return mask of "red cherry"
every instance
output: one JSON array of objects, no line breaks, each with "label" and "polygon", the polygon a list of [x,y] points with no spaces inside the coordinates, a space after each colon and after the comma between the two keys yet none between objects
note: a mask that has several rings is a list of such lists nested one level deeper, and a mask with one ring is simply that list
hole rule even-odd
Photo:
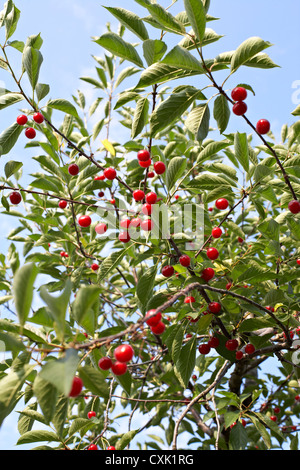
[{"label": "red cherry", "polygon": [[215,274],[213,268],[208,267],[210,268],[206,268],[202,271],[201,278],[203,279],[207,282],[213,278]]},{"label": "red cherry", "polygon": [[236,358],[237,360],[241,360],[244,356],[243,352],[240,350],[236,352]]},{"label": "red cherry", "polygon": [[120,376],[125,374],[127,370],[127,365],[126,363],[116,362],[111,366],[111,370],[116,376]]},{"label": "red cherry", "polygon": [[116,202],[115,199],[111,199],[110,202],[112,205],[115,205]]},{"label": "red cherry", "polygon": [[208,307],[210,312],[214,314],[218,314],[221,310],[221,308],[222,308],[220,303],[218,302],[212,302],[210,303],[209,303]]},{"label": "red cherry", "polygon": [[220,238],[222,234],[222,229],[220,227],[216,227],[212,229],[212,237],[215,238]]},{"label": "red cherry", "polygon": [[227,208],[229,204],[227,199],[223,198],[219,198],[215,203],[216,208],[220,210],[224,210],[227,209]]},{"label": "red cherry", "polygon": [[152,172],[148,172],[147,178],[153,178],[155,176],[154,172],[150,171]]},{"label": "red cherry", "polygon": [[273,312],[275,311],[274,307],[268,306],[265,307],[265,308],[270,311]]},{"label": "red cherry", "polygon": [[291,213],[296,214],[298,214],[300,211],[300,201],[296,200],[291,200],[288,205],[288,209],[289,209]]},{"label": "red cherry", "polygon": [[226,289],[229,290],[230,290],[231,286],[232,288],[232,283],[230,282],[226,284]]},{"label": "red cherry", "polygon": [[270,419],[274,422],[278,421],[277,420],[277,417],[273,415],[269,417],[271,418]]},{"label": "red cherry", "polygon": [[166,166],[164,162],[160,161],[156,162],[155,162],[153,166],[155,173],[159,175],[163,174],[166,170]]},{"label": "red cherry", "polygon": [[81,392],[83,387],[83,383],[80,377],[74,376],[72,384],[71,389],[69,393],[69,397],[77,397]]},{"label": "red cherry", "polygon": [[128,229],[130,225],[130,221],[131,223],[130,219],[124,219],[120,221],[120,227],[125,228],[127,228]]},{"label": "red cherry", "polygon": [[139,165],[143,168],[147,168],[150,167],[150,166],[152,163],[151,159],[150,159],[146,161],[139,161]]},{"label": "red cherry", "polygon": [[112,358],[106,357],[102,357],[98,362],[98,367],[102,370],[108,370],[112,367],[113,363],[111,359]]},{"label": "red cherry", "polygon": [[139,161],[146,161],[150,159],[151,157],[150,152],[148,150],[144,149],[142,150],[141,150],[137,153],[137,157]]},{"label": "red cherry", "polygon": [[238,347],[238,341],[236,339],[233,339],[226,341],[225,346],[229,351],[235,351]]},{"label": "red cherry", "polygon": [[107,450],[115,450],[117,449],[113,446],[109,446],[108,445]]},{"label": "red cherry", "polygon": [[146,203],[142,206],[142,210],[143,214],[147,215],[151,215],[152,213],[152,204]]},{"label": "red cherry", "polygon": [[107,178],[109,180],[113,180],[117,175],[117,173],[115,169],[111,167],[108,168],[104,170],[104,174],[105,178]]},{"label": "red cherry", "polygon": [[[153,316],[156,310],[154,309],[150,309],[146,314],[146,318],[150,316],[151,318],[150,317],[147,321],[146,319],[146,324],[151,327],[154,326],[156,326],[161,320],[162,316],[161,312],[159,312]],[[152,318],[151,316],[152,314]]]},{"label": "red cherry", "polygon": [[98,449],[97,445],[93,444],[91,444],[88,448],[88,450],[98,450]]},{"label": "red cherry", "polygon": [[216,248],[212,247],[210,248],[208,248],[206,253],[208,257],[210,260],[214,260],[218,258],[219,254],[218,250]]},{"label": "red cherry", "polygon": [[174,274],[174,270],[173,266],[169,265],[167,265],[163,267],[161,271],[162,275],[166,277],[170,277]]},{"label": "red cherry", "polygon": [[144,191],[140,190],[137,190],[133,192],[133,197],[135,201],[141,201],[145,198],[145,194]]},{"label": "red cherry", "polygon": [[184,303],[189,304],[187,303],[192,303],[196,302],[195,298],[192,296],[188,296],[184,299]]},{"label": "red cherry", "polygon": [[145,231],[151,231],[153,229],[154,225],[153,221],[151,219],[147,219],[143,221],[142,221],[140,225],[141,229]]},{"label": "red cherry", "polygon": [[297,259],[296,262],[299,266],[300,264],[300,259]]},{"label": "red cherry", "polygon": [[90,226],[92,222],[91,217],[87,215],[83,215],[78,218],[78,223],[81,227],[85,227],[85,228]]},{"label": "red cherry", "polygon": [[65,209],[67,207],[68,203],[68,202],[64,200],[60,200],[58,206],[59,204],[59,208],[61,209]]},{"label": "red cherry", "polygon": [[253,346],[250,342],[249,344],[247,344],[245,348],[245,352],[248,354],[253,354],[255,350],[254,344]]},{"label": "red cherry", "polygon": [[124,243],[128,243],[131,239],[130,235],[129,235],[128,231],[124,231],[120,233],[118,238],[120,239],[118,240]]},{"label": "red cherry", "polygon": [[36,123],[40,124],[44,122],[44,116],[39,112],[38,112],[33,115],[33,119]]},{"label": "red cherry", "polygon": [[157,196],[156,193],[152,192],[151,192],[146,195],[146,203],[151,204],[155,204],[157,200]]},{"label": "red cherry", "polygon": [[217,348],[219,346],[220,342],[218,337],[214,336],[213,336],[209,339],[208,344],[210,347],[211,348]]},{"label": "red cherry", "polygon": [[275,414],[279,414],[280,412],[280,408],[278,407],[274,407],[274,412]]},{"label": "red cherry", "polygon": [[99,265],[97,263],[93,263],[91,266],[91,268],[93,271],[97,271],[99,269]]},{"label": "red cherry", "polygon": [[128,344],[124,344],[117,347],[114,351],[114,355],[116,360],[121,363],[125,363],[129,362],[132,358],[134,354],[134,351],[132,347]]},{"label": "red cherry", "polygon": [[244,101],[247,97],[247,90],[243,87],[237,87],[233,89],[231,93],[231,96],[234,101]]},{"label": "red cherry", "polygon": [[187,255],[181,255],[179,259],[179,263],[184,267],[189,267],[191,263],[191,258]]},{"label": "red cherry", "polygon": [[270,130],[270,122],[268,120],[264,119],[260,119],[257,123],[256,125],[256,129],[259,134],[267,134]]},{"label": "red cherry", "polygon": [[17,117],[16,121],[18,124],[23,126],[24,125],[27,123],[28,119],[26,115],[21,115]]},{"label": "red cherry", "polygon": [[197,323],[199,321],[199,317],[194,318],[189,316],[185,317],[192,323]]},{"label": "red cherry", "polygon": [[201,344],[200,344],[198,349],[201,354],[205,355],[209,354],[210,350],[211,349],[209,345],[205,343]]},{"label": "red cherry", "polygon": [[104,191],[100,191],[98,194],[98,197],[102,198],[104,195],[105,194]]},{"label": "red cherry", "polygon": [[94,411],[89,411],[87,415],[88,417],[88,419],[90,419],[94,417],[96,417],[96,412]]},{"label": "red cherry", "polygon": [[94,179],[95,181],[99,181],[97,180],[101,181],[105,180],[105,175],[103,174],[101,175],[95,176]]},{"label": "red cherry", "polygon": [[157,335],[161,335],[165,330],[165,324],[161,321],[156,324],[158,325],[153,326],[150,328],[153,333]]},{"label": "red cherry", "polygon": [[247,104],[243,101],[237,101],[233,106],[232,110],[235,115],[240,116],[244,115],[247,111]]},{"label": "red cherry", "polygon": [[10,193],[9,197],[10,201],[13,205],[17,205],[21,202],[22,198],[21,194],[19,192],[15,191],[12,191],[14,192]]},{"label": "red cherry", "polygon": [[238,242],[242,244],[244,243],[244,239],[240,237],[238,237]]},{"label": "red cherry", "polygon": [[100,223],[96,225],[95,230],[97,234],[104,234],[107,230],[107,225],[104,223]]},{"label": "red cherry", "polygon": [[68,171],[70,175],[75,176],[79,173],[79,168],[77,164],[72,164],[68,167]]},{"label": "red cherry", "polygon": [[30,127],[25,130],[25,136],[29,139],[34,139],[36,136],[36,132],[34,128],[33,128]]}]

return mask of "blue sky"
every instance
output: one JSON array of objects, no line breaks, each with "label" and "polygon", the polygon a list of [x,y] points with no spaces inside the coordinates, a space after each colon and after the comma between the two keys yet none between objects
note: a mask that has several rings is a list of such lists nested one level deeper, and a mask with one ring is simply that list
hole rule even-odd
[{"label": "blue sky", "polygon": [[[300,93],[296,93],[300,88],[300,70],[299,63],[300,35],[299,28],[300,6],[299,0],[289,0],[286,4],[272,0],[253,0],[249,1],[233,0],[211,0],[210,14],[221,19],[208,25],[218,33],[225,36],[222,40],[206,48],[205,53],[207,58],[211,58],[221,52],[235,49],[242,41],[252,36],[259,36],[263,39],[271,42],[274,46],[267,50],[272,59],[280,68],[265,70],[244,68],[240,70],[236,76],[227,82],[228,88],[233,88],[236,83],[250,83],[255,90],[256,96],[248,95],[248,118],[254,122],[261,118],[269,119],[275,136],[279,139],[281,126],[285,123],[291,124],[294,120],[290,113],[300,101]],[[44,59],[39,80],[51,86],[50,98],[65,98],[71,100],[71,96],[79,89],[85,92],[88,99],[91,103],[96,96],[92,88],[78,78],[87,75],[94,76],[94,61],[90,55],[100,55],[104,52],[90,40],[92,36],[100,36],[105,30],[106,23],[111,21],[112,29],[117,28],[117,22],[101,5],[124,7],[141,15],[146,15],[146,11],[132,0],[97,1],[93,0],[53,0],[49,1],[31,0],[17,0],[16,4],[22,13],[14,39],[25,40],[27,36],[40,32],[44,42],[42,49]],[[8,155],[0,159],[0,172],[8,160],[20,160],[24,162],[24,186],[28,175],[33,170],[29,163],[33,150],[23,150],[23,141]],[[0,449],[13,449],[17,438],[16,419],[14,414],[6,420],[0,431]],[[14,121],[19,109],[15,107],[1,111],[0,122],[0,130],[5,129]],[[6,239],[7,233],[15,226],[11,218],[1,219],[1,245],[3,251],[8,245]],[[247,130],[239,117],[231,116],[229,131]],[[117,126],[112,127],[112,139],[120,140],[120,136],[127,140],[131,136]],[[0,68],[0,82],[13,91],[11,82],[4,71]],[[176,13],[182,10],[183,1],[179,0],[171,11]],[[159,38],[159,32],[147,26],[152,38]],[[127,33],[125,37],[128,41],[137,41],[131,33]],[[12,53],[12,62],[19,60],[19,53]],[[172,1],[160,0],[161,5],[167,7]],[[130,87],[133,83],[126,82],[126,87]],[[0,42],[4,33],[0,33]]]}]

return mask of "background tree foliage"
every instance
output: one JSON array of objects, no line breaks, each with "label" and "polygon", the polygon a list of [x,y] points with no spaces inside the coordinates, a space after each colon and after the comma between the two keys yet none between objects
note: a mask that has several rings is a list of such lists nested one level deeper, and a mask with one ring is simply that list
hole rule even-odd
[{"label": "background tree foliage", "polygon": [[[50,85],[38,82],[43,63],[41,34],[32,36],[23,41],[14,39],[20,12],[11,0],[6,2],[0,16],[2,30],[0,66],[14,81],[12,90],[1,89],[0,110],[13,105],[29,118],[26,127],[14,122],[0,132],[0,153],[7,161],[0,185],[2,214],[17,218],[19,226],[8,235],[11,244],[7,253],[1,255],[1,305],[15,314],[0,318],[0,340],[9,354],[0,366],[0,425],[13,410],[18,410],[19,444],[31,444],[38,449],[88,449],[92,443],[100,448],[128,449],[133,438],[137,449],[180,448],[180,434],[189,433],[188,447],[198,449],[266,449],[286,446],[298,450],[299,396],[297,345],[294,336],[298,331],[300,234],[299,216],[288,209],[289,202],[300,200],[299,121],[282,128],[281,143],[276,142],[272,132],[262,136],[246,115],[241,116],[249,126],[249,133],[226,133],[234,102],[229,91],[239,85],[254,94],[251,84],[238,84],[239,67],[271,69],[277,66],[265,51],[272,45],[256,35],[244,41],[235,51],[221,51],[221,35],[212,29],[216,19],[209,14],[210,0],[183,0],[181,14],[172,15],[172,5],[166,10],[157,1],[135,0],[146,11],[143,18],[123,8],[105,7],[121,23],[118,32],[109,30],[92,41],[99,45],[99,56],[94,56],[97,78],[80,77],[100,93],[88,110],[84,94],[80,91],[69,100],[50,96]],[[123,218],[145,217],[131,196],[136,189],[154,193],[170,208],[190,203],[203,208],[204,240],[197,250],[186,251],[187,234],[172,232],[176,220],[171,220],[170,239],[156,239],[146,232],[123,243],[117,236],[124,231]],[[113,355],[115,347],[126,342],[134,347],[134,356],[123,376],[98,368],[99,359]],[[41,169],[31,174],[29,187],[22,187],[22,162],[9,160],[9,152],[22,139]],[[140,166],[135,154],[145,148],[151,153],[152,165],[160,160],[167,168],[161,176]],[[145,322],[145,314],[151,309],[162,314],[165,331],[155,335]],[[116,115],[129,134],[126,142],[110,141],[110,125]],[[280,361],[279,376],[268,374],[264,381],[259,372],[274,356]],[[77,397],[69,396],[75,375],[81,379],[84,387]],[[207,58],[205,46],[220,40],[219,56]],[[88,119],[103,105],[103,116],[90,133]],[[214,336],[219,344],[204,355],[197,349]],[[100,236],[94,229],[99,223],[99,206],[109,230]],[[224,344],[234,338],[243,354],[240,360]],[[113,180],[95,178],[112,166],[118,174]],[[90,214],[93,223],[85,229],[78,224],[78,217]],[[207,257],[207,247],[216,246],[220,255],[214,262]],[[213,203],[220,198],[227,198],[230,207],[219,211]],[[16,206],[11,203],[10,192],[21,193],[22,203]],[[222,311],[217,314],[208,309],[210,302],[220,302]],[[162,267],[172,265],[175,273],[167,279],[162,273]],[[191,265],[183,268],[178,259],[184,254],[191,258]],[[12,48],[20,52],[18,64],[9,61]],[[123,37],[127,29],[137,37],[132,45]],[[35,138],[27,141],[24,127],[36,130]],[[202,275],[205,268],[213,268],[213,278],[208,281]],[[40,125],[33,120],[33,114],[40,111],[45,119]],[[216,239],[211,234],[213,227],[220,227],[223,235]],[[79,174],[71,175],[68,170],[71,163],[79,166]],[[244,351],[249,343],[254,346],[252,354]],[[123,90],[129,77],[134,86]],[[58,202],[67,201],[67,207],[62,209]],[[291,113],[298,119],[299,107]],[[220,70],[227,77],[219,81]],[[147,430],[156,426],[155,435]],[[129,202],[127,214],[123,201]],[[22,400],[26,408],[18,409]],[[88,419],[89,411],[97,414]]]}]

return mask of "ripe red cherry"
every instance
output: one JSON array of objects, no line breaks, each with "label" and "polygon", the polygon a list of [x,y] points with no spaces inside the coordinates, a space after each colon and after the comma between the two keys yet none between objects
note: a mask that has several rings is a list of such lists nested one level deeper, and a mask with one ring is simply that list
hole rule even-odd
[{"label": "ripe red cherry", "polygon": [[90,226],[92,222],[91,217],[87,215],[83,215],[78,218],[78,223],[81,227],[85,227],[85,228]]},{"label": "ripe red cherry", "polygon": [[155,176],[154,172],[150,171],[152,172],[148,172],[147,178],[153,178]]},{"label": "ripe red cherry", "polygon": [[110,202],[112,205],[115,205],[116,202],[115,199],[111,199]]},{"label": "ripe red cherry", "polygon": [[215,238],[220,238],[222,234],[222,229],[220,227],[216,227],[212,229],[212,237]]},{"label": "ripe red cherry", "polygon": [[150,158],[149,160],[145,161],[139,161],[139,164],[142,168],[146,168],[150,167],[150,166],[152,162]]},{"label": "ripe red cherry", "polygon": [[224,210],[227,209],[227,208],[229,204],[227,199],[223,198],[219,198],[215,203],[216,208],[220,210]]},{"label": "ripe red cherry", "polygon": [[109,180],[113,180],[117,175],[117,173],[115,169],[111,167],[108,168],[104,170],[104,174],[105,178],[107,178]]},{"label": "ripe red cherry", "polygon": [[288,209],[289,209],[291,213],[296,214],[300,212],[300,201],[296,200],[291,200],[288,205]]},{"label": "ripe red cherry", "polygon": [[202,343],[204,344],[200,344],[198,349],[200,353],[201,354],[205,355],[209,354],[211,348],[210,347],[207,343]]},{"label": "ripe red cherry", "polygon": [[[154,309],[150,309],[146,314],[146,318],[151,317],[147,321],[146,319],[146,324],[151,327],[154,326],[156,326],[161,320],[162,316],[161,312],[159,312],[153,316],[156,310]],[[152,314],[152,317],[151,316]]]},{"label": "ripe red cherry", "polygon": [[255,349],[254,344],[253,346],[250,342],[249,344],[247,344],[245,348],[245,352],[248,354],[250,354],[254,353]]},{"label": "ripe red cherry", "polygon": [[21,202],[22,198],[21,194],[19,192],[15,191],[12,191],[14,192],[10,193],[9,197],[10,201],[13,205],[17,205]]},{"label": "ripe red cherry", "polygon": [[59,204],[59,208],[61,209],[65,209],[66,208],[68,203],[66,203],[68,202],[64,200],[60,200],[58,206]]},{"label": "ripe red cherry", "polygon": [[44,122],[44,116],[39,112],[38,112],[33,115],[33,119],[36,123],[40,124]]},{"label": "ripe red cherry", "polygon": [[140,190],[137,190],[133,192],[133,196],[134,200],[138,202],[138,201],[142,201],[145,197],[145,195],[144,191]]},{"label": "ripe red cherry", "polygon": [[83,383],[80,377],[74,376],[72,384],[71,389],[69,393],[69,397],[77,397],[81,392],[83,387]]},{"label": "ripe red cherry", "polygon": [[278,407],[274,407],[274,412],[275,414],[279,414],[280,412],[280,408]]},{"label": "ripe red cherry", "polygon": [[141,150],[137,153],[137,157],[139,161],[148,161],[151,157],[150,152],[148,150],[144,149],[142,150]]},{"label": "ripe red cherry", "polygon": [[25,130],[25,136],[29,139],[34,139],[36,136],[36,132],[34,128],[33,128],[30,127]]},{"label": "ripe red cherry", "polygon": [[146,195],[146,203],[151,204],[155,204],[157,200],[157,196],[156,193],[152,192],[151,192]]},{"label": "ripe red cherry", "polygon": [[127,365],[126,363],[116,362],[111,366],[111,370],[116,376],[120,376],[125,374],[127,370]]},{"label": "ripe red cherry", "polygon": [[68,167],[68,171],[70,175],[75,176],[79,173],[79,168],[77,164],[72,164]]},{"label": "ripe red cherry", "polygon": [[104,195],[105,194],[104,191],[100,191],[98,194],[98,197],[102,198]]},{"label": "ripe red cherry", "polygon": [[230,282],[226,284],[226,289],[229,290],[230,290],[231,286],[232,288],[232,283]]},{"label": "ripe red cherry", "polygon": [[91,444],[88,448],[88,450],[98,450],[98,449],[97,445],[93,444]]},{"label": "ripe red cherry", "polygon": [[21,115],[17,117],[16,122],[20,125],[25,125],[27,123],[28,119],[26,115]]},{"label": "ripe red cherry", "polygon": [[300,264],[300,259],[297,259],[296,262],[299,266]]},{"label": "ripe red cherry", "polygon": [[208,307],[210,312],[214,314],[216,314],[220,312],[222,307],[221,308],[221,304],[218,302],[212,302],[210,303],[209,303]]},{"label": "ripe red cherry", "polygon": [[104,223],[100,223],[96,225],[95,230],[97,234],[104,234],[107,230],[107,225]]},{"label": "ripe red cherry", "polygon": [[101,181],[105,180],[105,175],[103,174],[101,175],[95,176],[94,179],[95,181],[99,181],[97,180]]},{"label": "ripe red cherry", "polygon": [[247,104],[243,101],[237,101],[233,106],[232,110],[235,115],[240,116],[244,115],[247,111]]},{"label": "ripe red cherry", "polygon": [[98,362],[98,367],[102,370],[108,370],[112,367],[113,363],[111,359],[112,358],[106,357],[102,357]]},{"label": "ripe red cherry", "polygon": [[154,222],[150,219],[145,219],[147,220],[142,221],[140,225],[141,229],[145,231],[150,231],[152,230],[154,226]]},{"label": "ripe red cherry", "polygon": [[120,227],[125,228],[127,228],[128,229],[130,225],[130,221],[131,223],[130,219],[124,219],[120,221]]},{"label": "ripe red cherry", "polygon": [[188,304],[189,303],[194,303],[196,301],[194,297],[192,296],[188,296],[184,299],[184,303]]},{"label": "ripe red cherry", "polygon": [[150,328],[152,332],[153,333],[157,335],[161,335],[165,330],[165,324],[161,321],[156,324],[158,325],[153,326]]},{"label": "ripe red cherry", "polygon": [[113,446],[109,446],[108,445],[107,450],[115,450],[117,449]]},{"label": "ripe red cherry", "polygon": [[162,268],[161,272],[164,277],[170,277],[174,274],[174,270],[173,266],[169,265],[167,265]]},{"label": "ripe red cherry", "polygon": [[260,119],[257,123],[256,125],[256,129],[259,134],[267,134],[270,130],[270,122],[268,120],[264,119]]},{"label": "ripe red cherry", "polygon": [[166,165],[161,161],[157,161],[159,162],[155,162],[153,166],[155,173],[159,175],[163,174],[166,170]]},{"label": "ripe red cherry", "polygon": [[99,265],[97,263],[93,263],[91,266],[91,268],[93,271],[97,271],[99,269]]},{"label": "ripe red cherry", "polygon": [[117,347],[114,351],[114,355],[116,360],[121,363],[125,363],[129,362],[132,358],[134,354],[134,351],[132,347],[128,344],[124,344]]},{"label": "ripe red cherry", "polygon": [[247,90],[243,87],[236,87],[232,90],[231,95],[232,99],[235,101],[244,101],[247,97]]},{"label": "ripe red cherry", "polygon": [[236,351],[236,358],[237,360],[241,360],[242,359],[244,355],[242,351],[240,350],[238,351]]},{"label": "ripe red cherry", "polygon": [[226,341],[225,346],[229,351],[235,351],[238,347],[238,341],[236,339],[233,339]]},{"label": "ripe red cherry", "polygon": [[151,215],[152,213],[152,204],[146,203],[142,206],[142,210],[143,214],[147,215]]},{"label": "ripe red cherry", "polygon": [[209,339],[208,344],[210,347],[211,348],[217,348],[219,346],[220,342],[218,337],[214,336],[213,336]]},{"label": "ripe red cherry", "polygon": [[275,422],[277,421],[277,417],[273,415],[269,417],[271,418],[270,419]]},{"label": "ripe red cherry", "polygon": [[141,219],[139,218],[135,218],[131,219],[130,223],[130,227],[132,227],[136,228],[140,226],[141,224]]},{"label": "ripe red cherry", "polygon": [[128,232],[129,231],[122,231],[124,232],[120,232],[119,237],[118,236],[119,240],[120,241],[124,243],[128,243],[129,242],[131,238]]},{"label": "ripe red cherry", "polygon": [[88,419],[90,419],[94,417],[96,417],[96,412],[94,411],[89,411],[87,415],[88,417]]},{"label": "ripe red cherry", "polygon": [[218,250],[216,248],[212,247],[210,248],[208,248],[206,253],[208,257],[210,260],[214,260],[218,258],[219,254]]},{"label": "ripe red cherry", "polygon": [[208,267],[210,268],[206,268],[202,271],[201,278],[203,279],[207,282],[213,278],[215,274],[213,268]]},{"label": "ripe red cherry", "polygon": [[68,255],[65,251],[61,251],[60,254],[61,257],[68,257]]},{"label": "ripe red cherry", "polygon": [[191,263],[191,258],[187,255],[181,255],[179,259],[179,263],[184,267],[189,267]]},{"label": "ripe red cherry", "polygon": [[244,243],[244,239],[240,237],[238,237],[238,241],[241,245],[242,244]]},{"label": "ripe red cherry", "polygon": [[273,312],[275,311],[274,307],[268,306],[265,307],[265,308],[270,311]]}]

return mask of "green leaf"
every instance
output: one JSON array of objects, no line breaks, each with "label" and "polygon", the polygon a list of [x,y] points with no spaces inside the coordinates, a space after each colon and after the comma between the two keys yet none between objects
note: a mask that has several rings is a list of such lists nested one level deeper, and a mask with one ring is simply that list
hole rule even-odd
[{"label": "green leaf", "polygon": [[183,114],[196,99],[203,99],[204,97],[201,91],[193,87],[186,87],[185,89],[177,93],[172,94],[158,106],[152,115],[150,119],[150,132],[153,137],[159,132],[183,115]]},{"label": "green leaf", "polygon": [[202,0],[184,0],[184,4],[187,15],[192,28],[198,40],[202,42],[205,33],[206,21],[206,12]]},{"label": "green leaf", "polygon": [[66,398],[64,395],[60,396],[56,404],[55,411],[55,413],[52,419],[52,422],[59,437],[63,437],[63,434],[66,421],[68,413],[69,404],[69,400],[67,396]]},{"label": "green leaf", "polygon": [[210,110],[208,104],[209,103],[202,103],[193,109],[189,114],[185,122],[185,125],[188,129],[191,132],[195,135],[195,139],[201,142],[206,138],[209,131]]},{"label": "green leaf", "polygon": [[55,412],[55,407],[57,399],[57,388],[52,384],[48,381],[44,380],[40,375],[37,375],[34,381],[33,386],[33,390],[46,421],[48,424],[51,420]]},{"label": "green leaf", "polygon": [[140,67],[143,67],[143,63],[136,50],[131,44],[125,41],[119,36],[114,33],[110,32],[106,33],[94,41],[97,43],[97,44],[106,49],[114,55],[115,55],[131,62]]},{"label": "green leaf", "polygon": [[159,24],[163,26],[163,29],[176,33],[183,34],[185,33],[185,26],[181,23],[173,16],[166,10],[161,6],[157,4],[148,4],[146,7],[151,15]]},{"label": "green leaf", "polygon": [[79,362],[78,352],[73,349],[67,349],[64,357],[58,359],[54,359],[46,363],[42,368],[38,376],[45,381],[49,382],[61,393],[65,396],[69,395],[71,388],[73,379],[75,375]]},{"label": "green leaf", "polygon": [[93,285],[85,285],[80,287],[76,294],[76,298],[72,304],[72,313],[77,323],[81,324],[85,316],[92,307],[98,302],[101,289],[100,287]]},{"label": "green leaf", "polygon": [[10,161],[6,163],[4,169],[6,178],[8,179],[15,173],[16,173],[22,168],[23,164],[22,162],[12,161]]},{"label": "green leaf", "polygon": [[15,306],[19,320],[22,327],[25,323],[29,314],[33,297],[34,287],[34,283],[38,273],[38,269],[34,263],[28,263],[23,266],[17,270],[14,277],[13,284],[13,295]]},{"label": "green leaf", "polygon": [[23,55],[23,64],[26,72],[28,76],[30,83],[34,90],[38,82],[39,75],[40,69],[43,59],[41,52],[37,48],[27,46],[24,50]]},{"label": "green leaf", "polygon": [[185,170],[187,165],[187,161],[186,158],[180,157],[175,157],[170,160],[170,161],[167,168],[166,177],[166,183],[168,191],[172,189],[175,184],[183,174]]},{"label": "green leaf", "polygon": [[267,238],[270,240],[274,240],[279,242],[280,229],[280,225],[273,219],[267,219],[258,226],[258,230]]},{"label": "green leaf", "polygon": [[213,115],[217,123],[219,131],[222,135],[226,129],[230,118],[230,111],[227,99],[224,95],[219,95],[215,100],[214,102]]},{"label": "green leaf", "polygon": [[20,135],[23,131],[23,127],[16,123],[14,123],[0,134],[0,155],[4,155],[9,153],[16,143]]},{"label": "green leaf", "polygon": [[234,53],[231,60],[231,71],[234,72],[241,66],[251,59],[259,53],[272,45],[270,42],[267,42],[258,37],[251,37],[243,42],[237,49]]},{"label": "green leaf", "polygon": [[249,417],[256,429],[259,433],[268,449],[272,448],[271,447],[271,437],[268,432],[264,424],[257,418],[254,415],[250,414]]},{"label": "green leaf", "polygon": [[187,388],[188,383],[195,366],[196,359],[197,339],[196,334],[192,339],[185,344],[182,348],[174,369],[176,376],[183,387]]},{"label": "green leaf", "polygon": [[237,132],[234,137],[234,144],[235,156],[246,172],[250,171],[249,170],[249,149],[248,145],[247,134],[245,133],[241,133]]},{"label": "green leaf", "polygon": [[60,296],[57,297],[51,296],[45,286],[41,286],[40,291],[40,296],[48,306],[48,310],[55,323],[56,327],[56,332],[59,338],[63,340],[65,328],[65,318],[68,305],[70,298],[72,286],[71,282],[67,281],[64,289]]},{"label": "green leaf", "polygon": [[140,79],[136,87],[137,88],[142,88],[159,83],[161,83],[180,78],[184,78],[199,74],[201,72],[195,71],[190,71],[184,70],[180,67],[174,67],[158,62],[151,65],[145,70],[141,73]]},{"label": "green leaf", "polygon": [[63,99],[55,99],[47,102],[47,107],[49,107],[53,109],[59,110],[67,114],[69,114],[75,117],[79,117],[76,109],[74,105],[67,100]]},{"label": "green leaf", "polygon": [[133,118],[132,128],[131,133],[131,138],[134,139],[141,133],[146,123],[148,118],[149,102],[147,97],[143,98],[143,97],[138,100]]},{"label": "green leaf", "polygon": [[198,60],[194,56],[181,46],[177,45],[166,55],[162,62],[162,63],[166,64],[170,66],[177,67],[186,70],[197,71],[203,73],[204,71],[202,66]]},{"label": "green leaf", "polygon": [[230,141],[220,141],[218,142],[212,142],[205,146],[205,147],[199,154],[197,158],[197,162],[199,163],[203,163],[205,161],[209,159],[214,155],[218,153],[230,145]]},{"label": "green leaf", "polygon": [[123,434],[124,435],[118,436],[118,438],[115,446],[116,448],[116,450],[124,450],[132,440],[139,431],[138,428],[137,430],[133,430]]},{"label": "green leaf", "polygon": [[16,103],[21,101],[25,99],[24,98],[20,93],[7,93],[5,94],[0,96],[0,110],[1,110]]},{"label": "green leaf", "polygon": [[120,22],[122,24],[128,29],[138,36],[143,41],[149,38],[147,30],[142,20],[136,14],[122,8],[105,7],[109,12],[117,18]]},{"label": "green leaf", "polygon": [[139,279],[136,288],[136,295],[141,305],[142,309],[143,313],[144,312],[148,301],[152,293],[154,285],[156,275],[157,271],[157,266],[151,266]]},{"label": "green leaf", "polygon": [[95,368],[91,366],[85,366],[83,367],[79,367],[78,372],[86,387],[91,393],[104,398],[109,398],[109,388],[104,376],[100,371]]},{"label": "green leaf", "polygon": [[132,246],[131,244],[130,246],[123,250],[118,251],[112,253],[104,259],[100,267],[98,276],[97,278],[97,282],[99,283],[108,276],[109,273],[114,269],[120,265],[121,261],[125,255],[125,254]]},{"label": "green leaf", "polygon": [[157,40],[147,39],[147,40],[143,42],[143,53],[146,61],[148,65],[149,66],[157,62],[162,58],[165,53],[167,49],[167,45],[161,40]]},{"label": "green leaf", "polygon": [[16,444],[17,445],[30,444],[36,442],[43,442],[41,441],[50,442],[60,442],[60,438],[54,433],[50,431],[44,430],[33,430],[26,433],[25,433],[19,438]]},{"label": "green leaf", "polygon": [[50,87],[48,84],[44,84],[38,83],[36,86],[36,93],[38,101],[40,101],[46,96],[47,96],[50,91]]},{"label": "green leaf", "polygon": [[248,442],[248,438],[247,433],[243,425],[239,422],[237,422],[237,424],[231,429],[230,434],[230,448],[233,450],[245,450],[246,447]]},{"label": "green leaf", "polygon": [[6,35],[6,40],[10,38],[14,33],[17,27],[18,22],[20,17],[20,10],[14,5],[13,4],[12,10],[7,14],[5,19]]}]

